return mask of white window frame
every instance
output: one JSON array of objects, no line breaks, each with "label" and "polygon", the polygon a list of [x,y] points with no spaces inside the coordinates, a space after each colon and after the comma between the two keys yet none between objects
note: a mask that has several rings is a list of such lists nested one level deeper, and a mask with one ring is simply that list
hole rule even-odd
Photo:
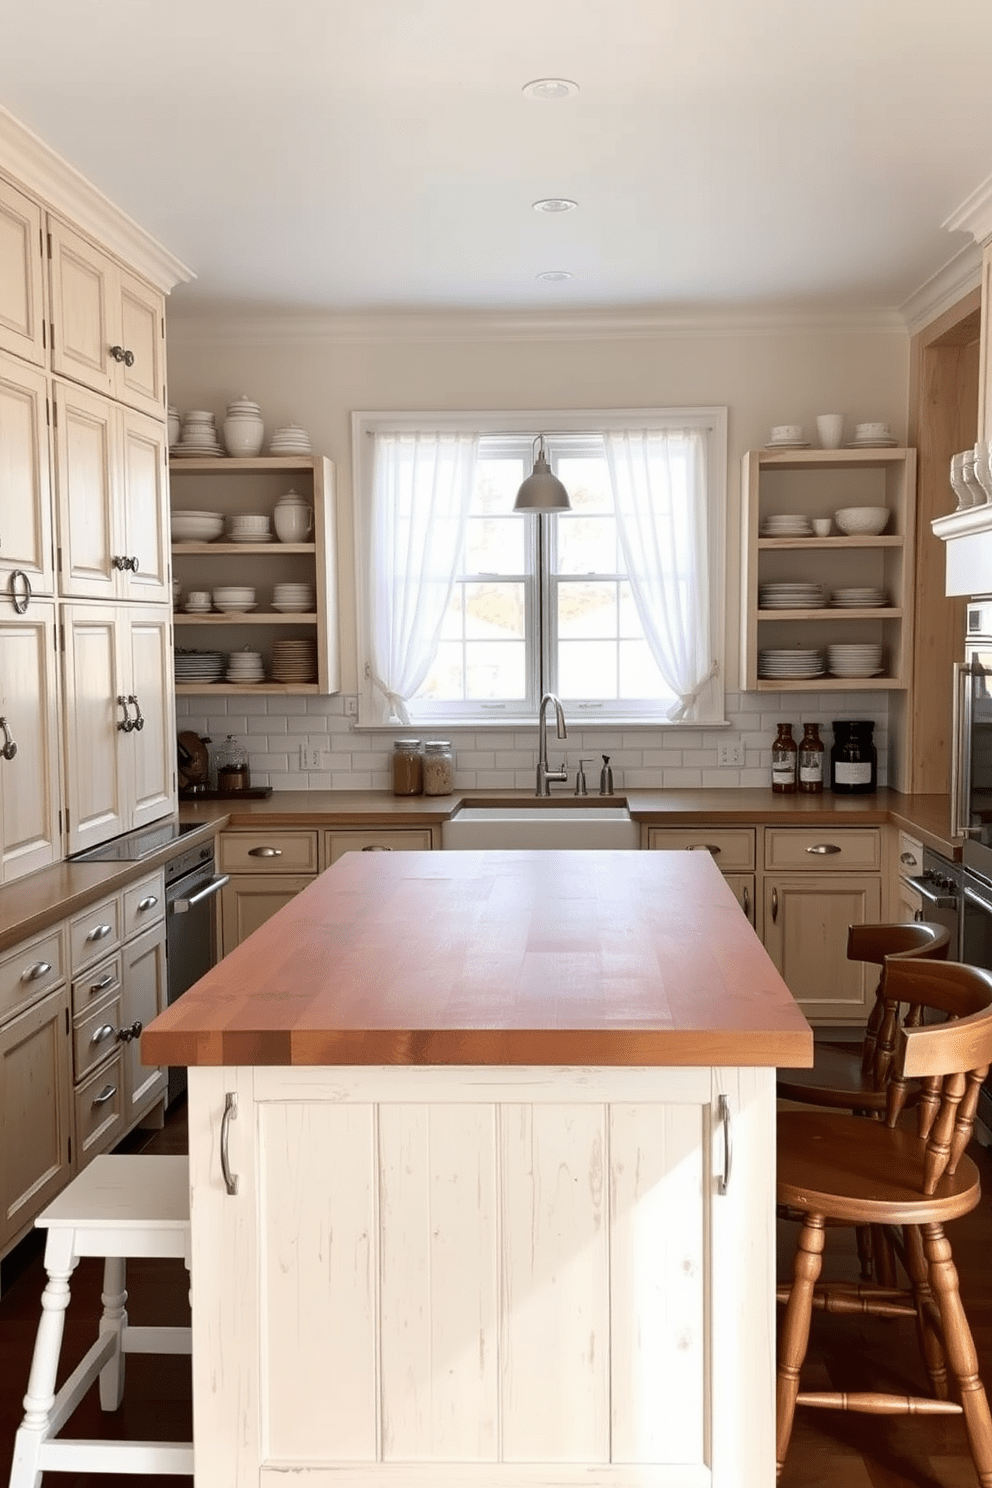
[{"label": "white window frame", "polygon": [[[677,723],[659,711],[654,715],[641,711],[624,716],[593,704],[575,709],[584,726],[633,727],[640,725],[674,727],[724,724],[727,461],[727,408],[722,406],[639,409],[511,411],[357,411],[352,414],[352,498],[355,553],[356,634],[358,669],[358,727],[396,732],[398,724],[383,717],[382,703],[367,674],[370,636],[368,587],[371,499],[373,472],[373,435],[380,432],[413,432],[425,429],[459,431],[476,429],[484,435],[563,435],[637,428],[656,430],[695,427],[707,432],[707,532],[710,560],[709,609],[715,673],[703,687],[692,715]],[[470,710],[463,706],[429,716],[430,728],[463,726],[468,728],[517,727],[537,715],[482,703]]]}]

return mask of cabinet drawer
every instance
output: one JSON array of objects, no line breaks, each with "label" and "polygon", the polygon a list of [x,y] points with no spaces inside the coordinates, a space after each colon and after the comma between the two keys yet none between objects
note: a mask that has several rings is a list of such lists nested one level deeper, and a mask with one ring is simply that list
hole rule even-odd
[{"label": "cabinet drawer", "polygon": [[118,989],[77,1022],[73,1028],[73,1074],[76,1081],[81,1080],[117,1046],[118,1034],[122,1020],[121,990],[118,983]]},{"label": "cabinet drawer", "polygon": [[923,872],[922,855],[922,844],[904,831],[899,831],[898,836],[898,872],[900,877],[907,878],[919,876]]},{"label": "cabinet drawer", "polygon": [[433,846],[432,832],[429,827],[420,829],[385,829],[335,830],[327,831],[324,836],[325,864],[329,866],[344,854],[351,851],[371,851],[379,848],[392,851],[431,850]]},{"label": "cabinet drawer", "polygon": [[69,934],[70,965],[73,974],[119,944],[121,939],[122,912],[119,898],[115,896],[90,907],[70,921]]},{"label": "cabinet drawer", "polygon": [[65,975],[65,955],[63,931],[61,926],[17,947],[0,958],[0,1019],[63,980]]},{"label": "cabinet drawer", "polygon": [[219,869],[223,872],[278,874],[317,873],[318,835],[316,831],[297,832],[278,830],[267,832],[222,833],[219,838]]},{"label": "cabinet drawer", "polygon": [[117,1052],[75,1089],[75,1149],[77,1165],[81,1169],[94,1157],[114,1144],[124,1133],[124,1078],[123,1051],[119,1047]]},{"label": "cabinet drawer", "polygon": [[114,991],[120,989],[122,978],[122,955],[119,951],[73,979],[71,1001],[73,1019],[88,1014],[90,1010]]},{"label": "cabinet drawer", "polygon": [[881,834],[878,828],[837,830],[828,826],[819,830],[807,829],[765,828],[765,867],[773,869],[806,870],[818,872],[878,870],[881,866]]},{"label": "cabinet drawer", "polygon": [[727,828],[662,828],[650,827],[648,831],[648,850],[697,850],[710,851],[718,867],[724,872],[753,870],[755,866],[755,830],[750,828],[731,829]]},{"label": "cabinet drawer", "polygon": [[123,895],[124,911],[124,938],[128,939],[152,925],[164,917],[165,907],[164,873],[160,871],[125,890]]}]

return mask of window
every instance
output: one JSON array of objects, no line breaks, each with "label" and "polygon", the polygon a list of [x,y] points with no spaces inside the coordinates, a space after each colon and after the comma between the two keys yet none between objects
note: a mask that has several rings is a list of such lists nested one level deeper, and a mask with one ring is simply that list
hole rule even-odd
[{"label": "window", "polygon": [[[725,409],[594,415],[355,415],[355,423],[360,658],[364,672],[360,719],[367,724],[511,722],[535,717],[542,691],[556,691],[572,716],[605,722],[722,720],[722,678],[725,461]],[[539,515],[512,511],[516,490],[532,468],[536,433],[542,432],[549,461],[569,493],[572,511]]]}]

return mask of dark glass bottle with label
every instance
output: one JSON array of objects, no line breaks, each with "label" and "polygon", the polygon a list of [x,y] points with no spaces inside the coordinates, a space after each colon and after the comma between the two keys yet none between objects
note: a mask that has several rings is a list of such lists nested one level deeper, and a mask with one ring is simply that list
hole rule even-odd
[{"label": "dark glass bottle with label", "polygon": [[803,723],[804,734],[798,748],[798,789],[800,793],[821,793],[823,789],[823,770],[824,748],[819,736],[817,723]]},{"label": "dark glass bottle with label", "polygon": [[874,721],[864,720],[843,720],[832,722],[834,741],[831,750],[831,791],[840,794],[872,793],[877,788],[877,753],[873,740]]},{"label": "dark glass bottle with label", "polygon": [[772,747],[772,792],[777,793],[795,793],[797,772],[797,746],[793,737],[791,723],[779,723],[777,736]]}]

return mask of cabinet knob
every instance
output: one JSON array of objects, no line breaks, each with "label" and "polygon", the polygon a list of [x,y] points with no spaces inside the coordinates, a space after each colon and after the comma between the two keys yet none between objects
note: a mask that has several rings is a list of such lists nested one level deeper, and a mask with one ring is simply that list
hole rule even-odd
[{"label": "cabinet knob", "polygon": [[129,1027],[125,1027],[117,1030],[117,1036],[120,1041],[126,1043],[130,1042],[139,1037],[143,1030],[143,1026],[140,1020],[135,1020]]},{"label": "cabinet knob", "polygon": [[121,363],[130,368],[134,363],[135,357],[132,351],[119,345],[114,345],[109,348],[110,355],[116,362]]},{"label": "cabinet knob", "polygon": [[10,761],[14,759],[17,753],[17,745],[11,734],[7,720],[5,717],[0,716],[0,728],[3,732],[3,745],[0,749],[0,755],[5,760]]}]

